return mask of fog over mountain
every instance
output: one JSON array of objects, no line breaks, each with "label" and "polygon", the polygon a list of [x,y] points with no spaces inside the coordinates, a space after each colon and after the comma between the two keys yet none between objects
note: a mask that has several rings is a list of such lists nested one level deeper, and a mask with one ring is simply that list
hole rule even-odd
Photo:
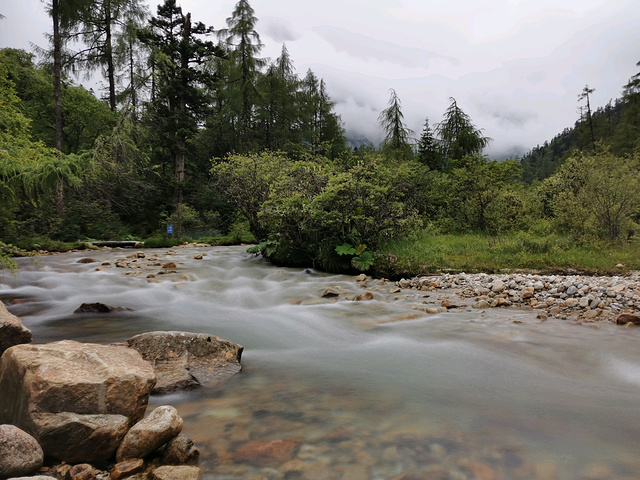
[{"label": "fog over mountain", "polygon": [[[634,0],[540,0],[535,2],[514,0],[457,0],[430,2],[415,0],[327,0],[321,2],[302,2],[298,0],[252,0],[251,4],[259,21],[257,29],[264,44],[263,56],[275,59],[285,42],[299,75],[303,77],[309,67],[324,81],[350,136],[365,136],[375,143],[383,137],[376,118],[386,106],[392,87],[401,99],[407,125],[419,135],[426,116],[432,125],[440,121],[451,96],[493,142],[486,153],[498,157],[526,151],[550,138],[577,120],[578,96],[586,84],[595,89],[590,102],[596,108],[619,96],[623,85],[638,70],[640,35],[640,10]],[[41,0],[0,0],[0,13],[6,17],[0,24],[0,47],[30,48],[29,41],[42,46],[46,43],[42,34],[51,30]],[[183,10],[192,12],[193,18],[217,29],[223,28],[234,7],[235,1],[181,0]],[[148,2],[153,14],[158,2]]]}]

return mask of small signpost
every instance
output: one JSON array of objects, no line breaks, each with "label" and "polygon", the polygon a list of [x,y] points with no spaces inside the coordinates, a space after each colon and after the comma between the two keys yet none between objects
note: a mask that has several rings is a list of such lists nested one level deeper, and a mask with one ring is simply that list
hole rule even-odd
[{"label": "small signpost", "polygon": [[173,226],[174,225],[170,224],[166,226],[166,233],[169,235],[173,234]]}]

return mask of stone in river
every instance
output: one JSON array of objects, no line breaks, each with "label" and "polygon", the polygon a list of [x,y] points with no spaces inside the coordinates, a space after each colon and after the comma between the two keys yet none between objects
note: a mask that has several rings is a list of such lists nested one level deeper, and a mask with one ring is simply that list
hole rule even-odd
[{"label": "stone in river", "polygon": [[32,474],[39,470],[43,463],[44,457],[43,451],[36,439],[14,425],[0,425],[0,478],[23,476]]},{"label": "stone in river", "polygon": [[30,343],[32,340],[32,332],[24,326],[20,318],[10,313],[6,308],[3,302],[0,301],[0,356],[8,348],[15,345]]},{"label": "stone in river", "polygon": [[640,325],[640,315],[628,314],[620,314],[616,319],[616,324],[621,325],[625,325],[629,323],[631,323],[635,325]]},{"label": "stone in river", "polygon": [[149,332],[132,337],[127,341],[130,347],[140,352],[143,358],[151,363],[157,376],[157,383],[153,393],[165,393],[196,388],[202,386],[215,386],[241,370],[241,358],[243,347],[210,334],[168,331],[169,332]]},{"label": "stone in river", "polygon": [[181,434],[168,442],[164,449],[162,459],[162,464],[173,465],[193,465],[197,464],[200,456],[200,454],[193,441],[185,435]]},{"label": "stone in river", "polygon": [[200,468],[193,466],[162,466],[153,470],[150,476],[151,480],[196,480],[201,476],[202,472]]},{"label": "stone in river", "polygon": [[176,409],[171,406],[161,406],[154,409],[148,416],[137,423],[127,432],[116,452],[116,461],[121,462],[128,459],[145,457],[174,438],[181,432],[183,425],[183,420],[178,414]]},{"label": "stone in river", "polygon": [[155,379],[152,367],[134,350],[126,347],[62,341],[41,345],[19,345],[9,348],[0,359],[0,423],[9,423],[18,426],[36,438],[46,455],[69,463],[84,462],[102,462],[112,457],[129,427],[144,415]]},{"label": "stone in river", "polygon": [[242,445],[234,452],[234,457],[236,461],[247,462],[260,467],[277,467],[293,459],[295,453],[298,448],[298,443],[291,440],[269,440],[265,441],[253,440]]}]

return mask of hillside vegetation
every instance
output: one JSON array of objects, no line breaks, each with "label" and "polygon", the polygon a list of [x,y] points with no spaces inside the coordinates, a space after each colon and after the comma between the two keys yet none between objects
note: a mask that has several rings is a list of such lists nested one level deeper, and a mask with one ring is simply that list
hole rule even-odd
[{"label": "hillside vegetation", "polygon": [[[54,29],[50,53],[0,49],[0,261],[9,266],[11,254],[26,249],[65,248],[60,242],[119,239],[148,240],[148,245],[169,245],[192,239],[221,243],[252,242],[254,251],[281,265],[312,266],[331,271],[372,271],[382,275],[395,276],[447,269],[483,270],[528,268],[615,271],[619,262],[632,269],[640,209],[640,75],[625,81],[621,99],[592,111],[589,86],[578,96],[583,113],[574,126],[520,159],[493,161],[482,154],[490,141],[453,97],[438,123],[427,118],[417,144],[404,122],[401,99],[391,88],[387,107],[377,117],[386,139],[378,146],[350,147],[324,81],[310,70],[300,77],[285,45],[275,61],[264,60],[254,12],[247,0],[239,0],[225,27],[216,31],[192,18],[171,0],[165,0],[153,15],[145,12],[141,1],[83,1],[50,12]],[[102,72],[106,88],[104,99],[74,83],[68,75],[69,70]]]}]

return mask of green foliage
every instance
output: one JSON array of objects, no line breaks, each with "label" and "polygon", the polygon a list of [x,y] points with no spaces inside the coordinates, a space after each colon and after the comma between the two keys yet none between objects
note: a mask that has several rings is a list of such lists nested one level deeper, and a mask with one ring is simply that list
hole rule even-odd
[{"label": "green foliage", "polygon": [[551,209],[558,224],[569,232],[578,240],[593,238],[611,241],[626,240],[630,231],[636,230],[635,220],[640,212],[640,154],[636,153],[623,159],[616,157],[604,146],[591,153],[575,155],[568,159],[556,174],[545,181],[541,189],[542,196],[549,199]]}]

